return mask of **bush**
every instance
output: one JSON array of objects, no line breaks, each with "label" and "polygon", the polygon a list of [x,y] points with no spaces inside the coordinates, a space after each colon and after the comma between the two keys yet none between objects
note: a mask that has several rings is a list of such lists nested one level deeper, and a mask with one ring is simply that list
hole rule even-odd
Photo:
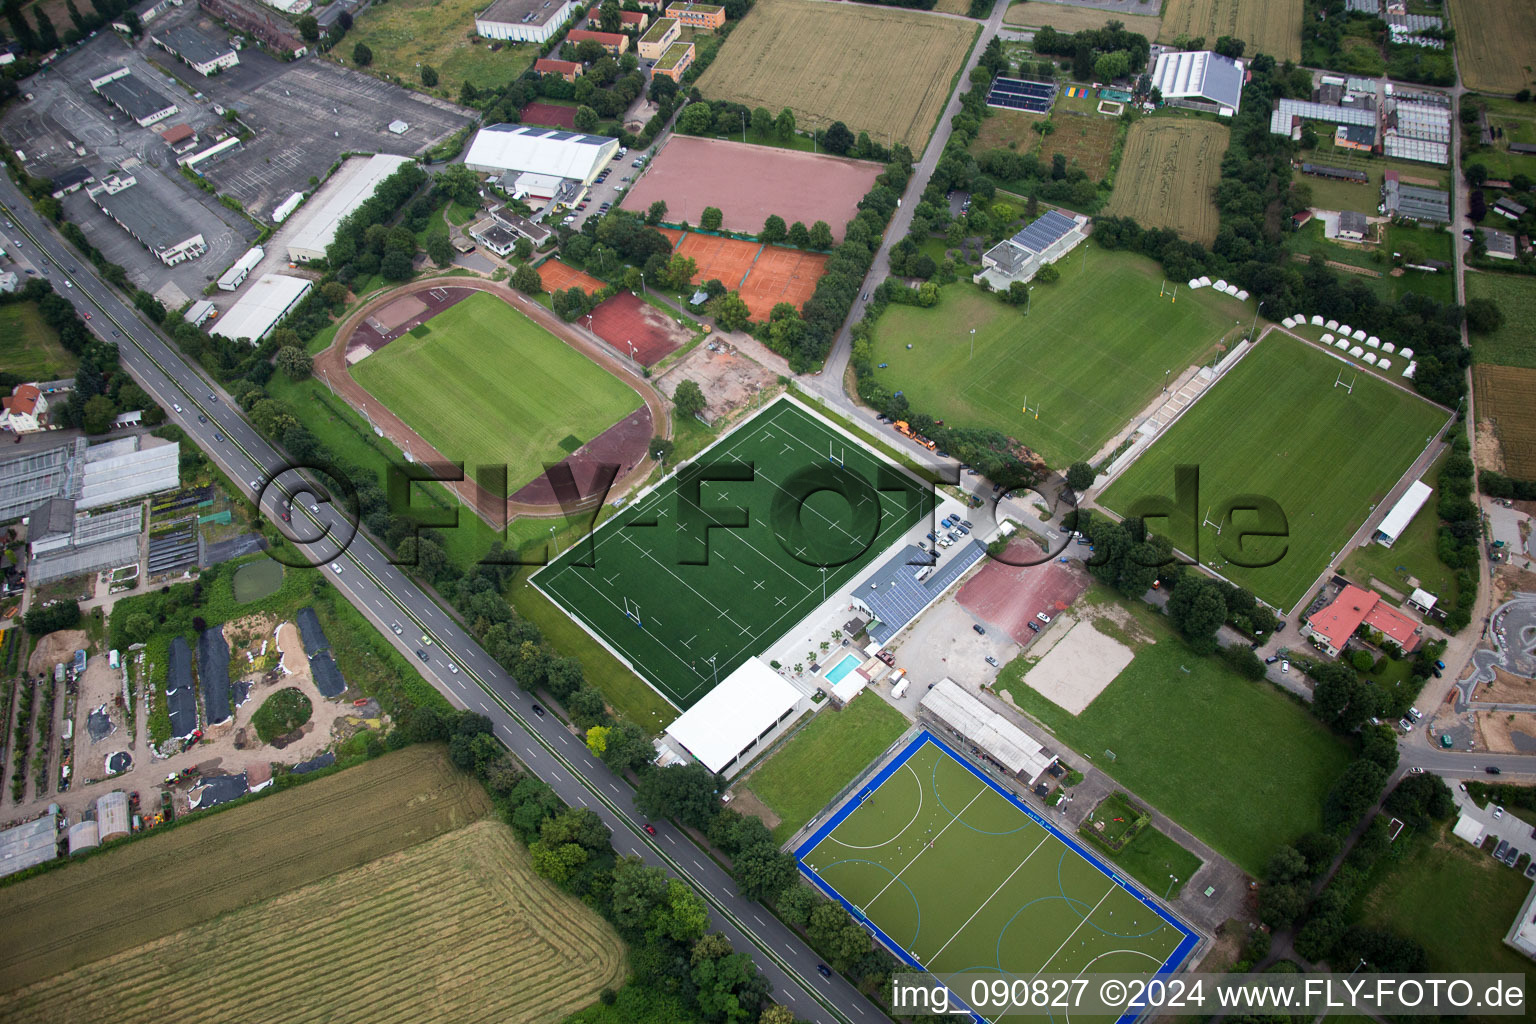
[{"label": "bush", "polygon": [[310,699],[296,688],[289,687],[278,691],[265,701],[252,717],[252,723],[263,743],[269,743],[276,738],[289,734],[309,721],[312,715],[312,705]]}]

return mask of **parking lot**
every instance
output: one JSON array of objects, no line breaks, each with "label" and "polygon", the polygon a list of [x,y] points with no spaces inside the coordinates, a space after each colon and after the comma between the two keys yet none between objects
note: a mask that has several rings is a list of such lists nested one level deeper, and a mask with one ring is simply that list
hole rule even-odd
[{"label": "parking lot", "polygon": [[[104,32],[26,83],[32,101],[14,104],[0,123],[0,133],[13,148],[25,154],[28,171],[47,178],[81,163],[97,173],[125,166],[158,201],[177,209],[203,234],[209,250],[201,257],[168,268],[99,211],[82,190],[64,199],[65,213],[110,260],[123,266],[134,284],[155,294],[172,308],[200,294],[257,236],[259,228],[180,177],[172,152],[153,128],[140,128],[92,92],[88,80],[118,67],[130,67],[134,75],[177,102],[183,111],[155,128],[187,120],[191,124],[204,115],[194,98],[111,32]],[[76,146],[84,146],[87,155],[79,156]]]},{"label": "parking lot", "polygon": [[642,172],[642,168],[634,167],[635,162],[645,157],[649,151],[631,149],[628,154],[611,161],[600,175],[606,175],[602,181],[596,182],[589,188],[587,196],[588,208],[576,214],[576,219],[572,226],[578,228],[587,217],[601,217],[601,206],[605,202],[617,207],[625,194]]}]

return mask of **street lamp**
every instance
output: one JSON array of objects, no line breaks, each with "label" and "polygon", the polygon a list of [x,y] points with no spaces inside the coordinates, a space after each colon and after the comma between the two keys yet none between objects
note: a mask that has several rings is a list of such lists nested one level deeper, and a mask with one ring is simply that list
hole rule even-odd
[{"label": "street lamp", "polygon": [[1267,300],[1258,303],[1250,330],[1249,341],[1255,340],[1256,323],[1258,315],[1267,301]]},{"label": "street lamp", "polygon": [[825,589],[826,585],[826,577],[827,567],[823,565],[820,569],[822,580],[822,587],[823,603],[826,599],[826,593]]},{"label": "street lamp", "polygon": [[969,330],[970,338],[970,354],[969,358],[974,356],[974,338],[976,331],[975,327]]},{"label": "street lamp", "polygon": [[1170,895],[1172,886],[1178,881],[1177,876],[1171,874],[1169,875],[1170,883],[1165,893],[1165,903]]}]

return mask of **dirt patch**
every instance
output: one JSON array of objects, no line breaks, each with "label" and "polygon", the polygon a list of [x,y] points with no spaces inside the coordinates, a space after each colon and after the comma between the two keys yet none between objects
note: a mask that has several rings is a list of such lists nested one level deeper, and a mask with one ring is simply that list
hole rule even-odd
[{"label": "dirt patch", "polygon": [[1525,679],[1494,667],[1495,681],[1491,684],[1484,684],[1479,687],[1475,699],[1482,702],[1515,704],[1527,704],[1536,705],[1536,681]]},{"label": "dirt patch", "polygon": [[1226,922],[1217,932],[1211,944],[1195,970],[1206,972],[1224,972],[1231,964],[1235,963],[1246,939],[1245,932],[1249,929],[1245,923],[1234,919]]},{"label": "dirt patch", "polygon": [[1494,567],[1493,574],[1494,606],[1503,603],[1512,594],[1518,592],[1536,593],[1536,572],[1504,564]]},{"label": "dirt patch", "polygon": [[28,663],[29,672],[35,676],[45,671],[51,671],[59,663],[67,664],[72,661],[77,650],[88,648],[88,634],[82,630],[61,630],[47,635],[40,639],[35,646]]},{"label": "dirt patch", "polygon": [[[75,785],[86,785],[107,775],[107,757],[121,751],[132,751],[134,744],[128,735],[126,710],[123,704],[122,672],[111,668],[106,657],[93,657],[88,660],[86,671],[78,681],[78,696],[74,726],[72,780]],[[98,739],[93,739],[93,734],[99,734],[104,726],[108,731]]]},{"label": "dirt patch", "polygon": [[781,818],[771,810],[746,786],[737,786],[733,792],[730,808],[742,814],[759,817],[770,830],[781,824]]},{"label": "dirt patch", "polygon": [[718,337],[713,341],[698,346],[656,380],[657,387],[670,398],[683,380],[693,380],[698,383],[706,399],[705,419],[713,423],[759,400],[777,385],[778,374],[741,354],[730,342]]},{"label": "dirt patch", "polygon": [[[1025,684],[1073,715],[1081,714],[1092,702],[1134,658],[1134,651],[1100,630],[1091,621],[1076,621],[1024,677]],[[1053,632],[1060,631],[1067,621],[1047,627]]]},{"label": "dirt patch", "polygon": [[1476,727],[1481,746],[1491,753],[1536,753],[1536,713],[1523,712],[1481,711],[1476,713]]}]

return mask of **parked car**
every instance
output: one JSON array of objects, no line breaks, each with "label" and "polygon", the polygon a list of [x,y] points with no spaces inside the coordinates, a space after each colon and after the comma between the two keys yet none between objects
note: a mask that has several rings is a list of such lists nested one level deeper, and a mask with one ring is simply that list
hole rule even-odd
[{"label": "parked car", "polygon": [[1423,716],[1421,712],[1416,708],[1412,707],[1408,709],[1407,716],[1416,722],[1421,721]]},{"label": "parked car", "polygon": [[1501,819],[1504,813],[1504,810],[1502,806],[1495,805],[1493,809],[1493,816],[1495,820]]},{"label": "parked car", "polygon": [[973,624],[973,630],[979,635],[985,635],[986,631],[980,624]]},{"label": "parked car", "polygon": [[1040,627],[1038,623],[1034,621],[1027,622],[1028,628],[1033,632],[1039,633]]},{"label": "parked car", "polygon": [[1280,657],[1277,655],[1272,655],[1265,659],[1265,665],[1274,664],[1280,660]]},{"label": "parked car", "polygon": [[1052,620],[1051,616],[1050,616],[1044,612],[1037,612],[1036,617],[1042,624],[1049,624]]},{"label": "parked car", "polygon": [[1281,661],[1281,670],[1283,674],[1287,674],[1289,671],[1289,664],[1288,660]]},{"label": "parked car", "polygon": [[994,667],[1000,667],[999,663],[995,657],[988,655],[985,660],[988,664]]}]

